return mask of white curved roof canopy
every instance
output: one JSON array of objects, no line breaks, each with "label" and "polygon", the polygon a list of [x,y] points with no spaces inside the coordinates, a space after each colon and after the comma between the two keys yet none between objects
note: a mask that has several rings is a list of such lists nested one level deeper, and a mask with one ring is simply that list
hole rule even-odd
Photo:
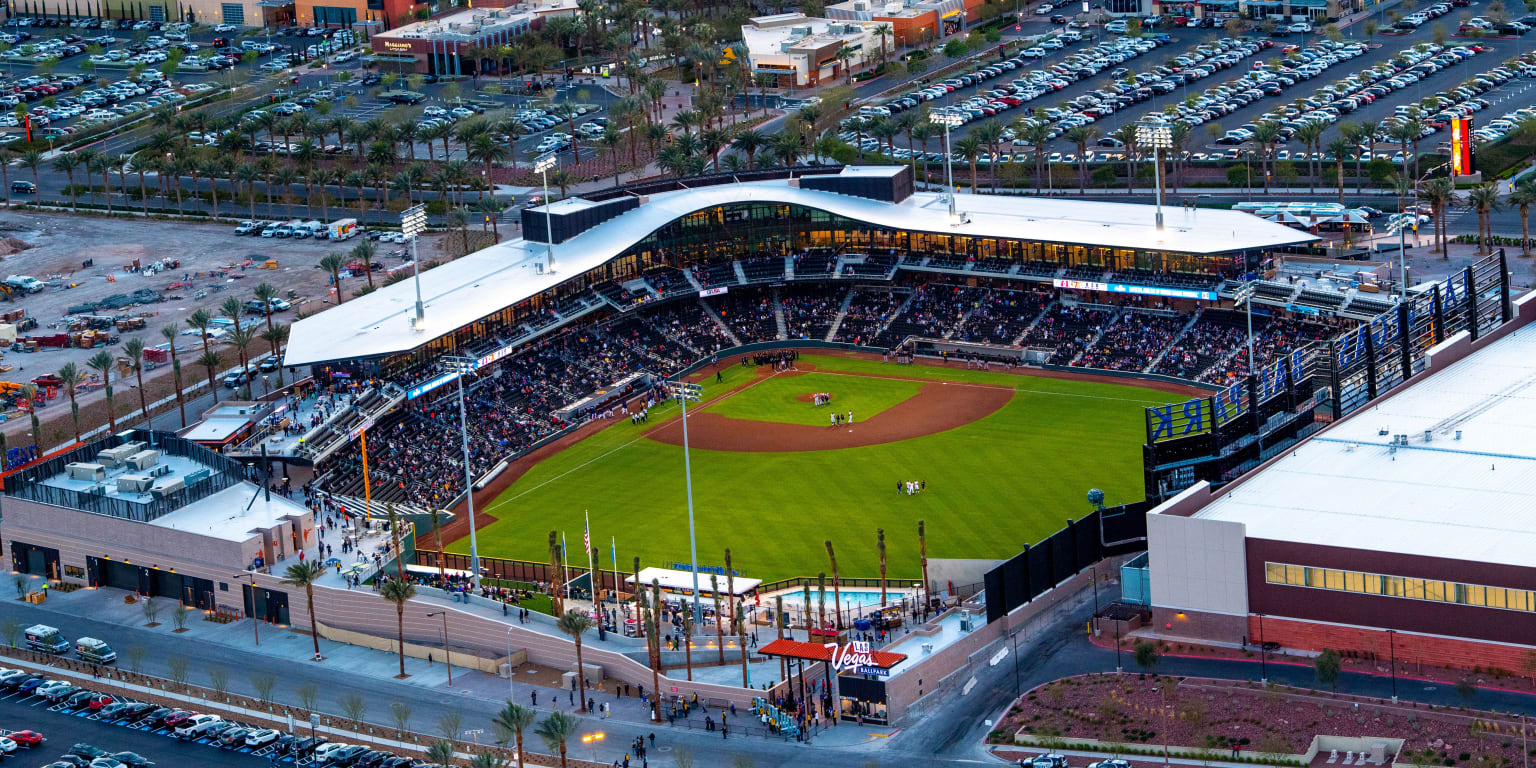
[{"label": "white curved roof canopy", "polygon": [[696,211],[726,204],[760,202],[799,205],[889,229],[1105,247],[1150,249],[1199,254],[1211,254],[1304,243],[1318,239],[1303,232],[1236,211],[1165,207],[1165,230],[1155,230],[1154,206],[1022,196],[958,194],[958,210],[970,220],[952,225],[943,194],[920,192],[897,204],[791,186],[786,180],[708,186],[651,195],[645,204],[554,246],[556,274],[541,274],[535,267],[546,259],[546,245],[519,239],[507,241],[432,269],[420,275],[427,328],[419,333],[409,326],[414,315],[415,290],[412,280],[402,281],[295,323],[284,361],[290,366],[408,351],[495,312],[550,289],[612,259],[664,225]]}]

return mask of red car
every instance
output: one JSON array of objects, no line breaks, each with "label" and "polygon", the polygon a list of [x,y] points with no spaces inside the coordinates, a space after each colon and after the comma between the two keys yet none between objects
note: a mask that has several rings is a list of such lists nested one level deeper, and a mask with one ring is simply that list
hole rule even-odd
[{"label": "red car", "polygon": [[35,747],[43,743],[45,739],[40,733],[30,730],[23,730],[10,733],[6,736],[21,746]]},{"label": "red car", "polygon": [[114,702],[113,697],[103,694],[92,697],[87,703],[87,706],[90,711],[98,711],[104,707]]},{"label": "red car", "polygon": [[163,725],[167,727],[174,727],[178,726],[184,721],[189,718],[196,716],[198,713],[187,711],[185,712],[176,713],[164,719]]}]

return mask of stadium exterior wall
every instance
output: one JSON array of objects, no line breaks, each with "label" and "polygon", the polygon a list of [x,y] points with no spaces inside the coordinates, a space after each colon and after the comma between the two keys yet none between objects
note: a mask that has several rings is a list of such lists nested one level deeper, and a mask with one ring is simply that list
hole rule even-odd
[{"label": "stadium exterior wall", "polygon": [[[1302,621],[1265,616],[1262,639],[1293,649],[1315,651],[1331,648],[1343,654],[1357,656],[1380,662],[1390,662],[1394,657],[1399,665],[1427,665],[1466,669],[1481,668],[1486,670],[1499,669],[1512,674],[1528,673],[1534,651],[1527,645],[1472,641],[1461,637],[1388,630],[1370,627]],[[1258,616],[1252,616],[1248,623],[1249,638],[1259,638]]]}]

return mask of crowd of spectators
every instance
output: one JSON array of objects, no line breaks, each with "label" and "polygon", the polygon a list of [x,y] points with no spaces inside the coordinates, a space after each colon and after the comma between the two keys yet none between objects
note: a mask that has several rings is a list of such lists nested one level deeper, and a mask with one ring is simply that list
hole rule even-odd
[{"label": "crowd of spectators", "polygon": [[[1279,355],[1301,348],[1310,342],[1324,340],[1337,333],[1339,328],[1330,325],[1312,322],[1302,322],[1288,319],[1266,318],[1261,321],[1257,315],[1254,319],[1254,353],[1258,360],[1258,368],[1262,369],[1274,363]],[[1243,380],[1248,375],[1249,367],[1245,334],[1236,354],[1207,370],[1199,377],[1199,381],[1224,386]]]},{"label": "crowd of spectators", "polygon": [[1178,334],[1188,320],[1187,316],[1156,314],[1133,311],[1122,311],[1117,319],[1084,351],[1075,364],[1081,367],[1125,371],[1141,371],[1151,364]]},{"label": "crowd of spectators", "polygon": [[785,321],[788,338],[822,341],[826,338],[847,293],[847,287],[833,285],[815,285],[811,286],[798,286],[786,289],[781,294],[780,305]]},{"label": "crowd of spectators", "polygon": [[1194,378],[1228,355],[1246,339],[1246,328],[1229,312],[1207,310],[1177,341],[1154,369],[1154,373],[1185,378]]},{"label": "crowd of spectators", "polygon": [[769,291],[753,292],[734,292],[707,299],[723,321],[742,344],[778,339],[778,328],[773,299]]},{"label": "crowd of spectators", "polygon": [[837,330],[836,340],[841,342],[870,345],[874,343],[874,338],[884,324],[907,297],[888,288],[855,289],[843,320]]},{"label": "crowd of spectators", "polygon": [[942,283],[931,282],[918,285],[905,310],[888,324],[885,332],[877,337],[877,345],[892,347],[911,335],[929,338],[943,338],[955,327],[961,323],[985,293],[985,289]]},{"label": "crowd of spectators", "polygon": [[980,300],[975,309],[951,338],[960,341],[1005,345],[1012,345],[1052,300],[1050,293],[1025,290],[993,289]]},{"label": "crowd of spectators", "polygon": [[1037,321],[1024,337],[1023,345],[1027,347],[1048,348],[1054,349],[1049,362],[1056,365],[1067,365],[1098,335],[1104,324],[1113,318],[1115,312],[1104,308],[1062,304],[1058,303]]}]

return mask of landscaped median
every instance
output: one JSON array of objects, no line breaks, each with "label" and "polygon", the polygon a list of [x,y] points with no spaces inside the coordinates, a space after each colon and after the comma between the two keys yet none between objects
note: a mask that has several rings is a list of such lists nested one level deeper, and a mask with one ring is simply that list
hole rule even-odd
[{"label": "landscaped median", "polygon": [[1311,764],[1316,757],[1324,763],[1370,765],[1378,748],[1386,761],[1379,764],[1480,768],[1505,768],[1522,765],[1524,740],[1519,717],[1490,712],[1407,703],[1253,682],[1167,676],[1105,673],[1060,679],[1037,687],[1015,702],[987,738],[987,744],[1033,746],[1049,751],[1095,752],[1110,756],[1176,757],[1211,762],[1295,766]]},{"label": "landscaped median", "polygon": [[[0,656],[5,658],[4,666],[44,672],[50,678],[67,680],[84,688],[162,706],[187,709],[253,725],[328,737],[332,741],[366,744],[372,748],[406,755],[426,753],[427,749],[444,738],[395,727],[372,723],[365,720],[369,703],[385,710],[384,702],[370,702],[360,694],[346,694],[337,700],[348,711],[344,717],[315,710],[312,700],[306,707],[289,706],[269,700],[274,680],[268,676],[253,676],[252,685],[266,692],[255,698],[107,667],[94,666],[81,661],[0,645]],[[605,768],[606,764],[530,752],[521,755],[525,764],[574,768]],[[466,759],[483,752],[495,752],[512,761],[516,751],[450,739],[457,758]],[[441,730],[462,733],[462,713],[447,708],[437,720]],[[402,690],[403,697],[387,707],[391,717],[409,719],[411,691]],[[531,727],[525,734],[525,748],[533,735]],[[318,724],[311,729],[311,715],[318,715]],[[316,695],[311,685],[309,697]]]}]

